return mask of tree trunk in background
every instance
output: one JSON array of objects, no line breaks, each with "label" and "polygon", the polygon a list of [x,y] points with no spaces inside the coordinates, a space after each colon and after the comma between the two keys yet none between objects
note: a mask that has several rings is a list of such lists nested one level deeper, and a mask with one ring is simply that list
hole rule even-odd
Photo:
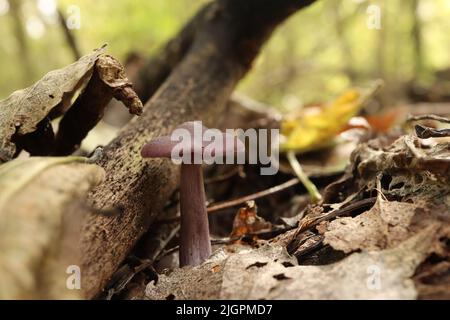
[{"label": "tree trunk in background", "polygon": [[344,63],[343,67],[346,74],[349,78],[352,84],[356,79],[356,72],[354,71],[353,64],[354,64],[353,53],[345,33],[346,24],[349,18],[349,17],[344,18],[341,12],[342,1],[338,0],[329,2],[329,12],[332,18],[334,25],[339,45]]},{"label": "tree trunk in background", "polygon": [[14,32],[18,47],[18,55],[20,58],[19,64],[23,66],[22,80],[24,84],[28,84],[32,79],[34,74],[34,70],[33,65],[30,58],[29,53],[27,41],[27,36],[24,29],[24,23],[22,13],[22,0],[10,0],[10,10],[13,20],[13,32]]},{"label": "tree trunk in background", "polygon": [[418,12],[420,4],[420,0],[412,0],[410,6],[411,4],[411,10],[413,22],[412,23],[412,37],[413,41],[414,57],[413,62],[414,60],[415,70],[414,79],[418,78],[424,70],[424,62],[422,38],[422,24]]},{"label": "tree trunk in background", "polygon": [[73,33],[69,28],[67,25],[66,18],[64,14],[61,9],[58,8],[57,12],[60,25],[65,37],[67,43],[73,55],[74,59],[75,60],[76,60],[80,59],[82,55],[81,54],[77,41]]},{"label": "tree trunk in background", "polygon": [[205,6],[186,24],[176,36],[172,39],[156,54],[151,58],[141,70],[139,74],[139,81],[135,88],[136,92],[144,103],[148,101],[159,88],[161,84],[165,81],[172,71],[185,56],[194,41],[195,36],[198,30],[203,24],[207,18],[206,14],[210,11],[211,4]]},{"label": "tree trunk in background", "polygon": [[382,3],[384,4],[380,4],[381,8],[381,30],[374,30],[374,32],[378,32],[376,52],[376,61],[375,65],[376,67],[375,76],[384,81],[385,85],[378,95],[381,105],[385,106],[389,104],[390,90],[390,80],[387,70],[387,65],[386,61],[387,55],[386,44],[388,28],[388,24],[387,3]]},{"label": "tree trunk in background", "polygon": [[203,120],[206,125],[215,126],[230,96],[238,82],[248,71],[262,46],[277,26],[294,12],[311,4],[316,0],[218,0],[207,5],[193,40],[182,57],[175,59],[179,61],[164,83],[146,105],[144,113],[141,117],[133,120],[122,130],[118,137],[105,147],[103,155],[98,162],[106,171],[107,175],[105,182],[92,193],[91,200],[96,208],[114,207],[121,209],[122,214],[112,217],[93,215],[88,216],[82,235],[83,267],[83,286],[88,297],[92,298],[99,293],[141,236],[161,211],[178,184],[179,169],[167,160],[152,160],[144,161],[140,156],[140,148],[151,138],[167,134],[181,123],[193,120]]}]

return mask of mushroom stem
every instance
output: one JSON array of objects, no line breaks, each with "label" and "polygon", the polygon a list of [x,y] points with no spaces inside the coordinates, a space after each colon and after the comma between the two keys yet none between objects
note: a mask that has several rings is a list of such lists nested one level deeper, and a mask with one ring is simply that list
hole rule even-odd
[{"label": "mushroom stem", "polygon": [[181,171],[180,196],[181,225],[180,235],[180,268],[188,265],[195,266],[199,265],[209,258],[211,254],[211,248],[209,230],[209,225],[207,211],[205,201],[205,193],[203,181],[203,174],[201,165],[197,164],[181,164]]}]

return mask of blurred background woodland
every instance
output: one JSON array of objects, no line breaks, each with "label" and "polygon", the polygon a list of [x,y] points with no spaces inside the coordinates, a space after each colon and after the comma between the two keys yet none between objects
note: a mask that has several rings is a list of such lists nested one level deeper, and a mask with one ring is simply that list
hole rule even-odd
[{"label": "blurred background woodland", "polygon": [[[441,101],[449,99],[450,73],[450,0],[329,0],[319,2],[310,8],[295,15],[279,28],[255,63],[253,70],[240,85],[238,90],[255,99],[277,107],[281,112],[288,112],[305,104],[326,101],[354,85],[362,85],[371,80],[381,77],[386,83],[383,96],[385,106],[410,100],[423,101]],[[169,40],[206,0],[147,0],[119,1],[97,0],[0,0],[0,99],[7,97],[12,91],[29,86],[51,70],[62,67],[74,61],[77,55],[69,43],[65,28],[61,22],[62,16],[79,52],[83,55],[105,43],[109,44],[108,52],[124,62],[133,53],[148,57]],[[367,24],[371,14],[371,4],[381,8],[381,28],[369,28]]]}]

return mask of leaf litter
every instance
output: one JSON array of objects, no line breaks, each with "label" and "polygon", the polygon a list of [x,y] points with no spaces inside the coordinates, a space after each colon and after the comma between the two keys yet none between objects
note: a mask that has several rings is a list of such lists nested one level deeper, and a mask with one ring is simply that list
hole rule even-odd
[{"label": "leaf litter", "polygon": [[[450,148],[448,142],[423,140],[411,134],[398,137],[387,134],[359,145],[351,156],[351,163],[343,177],[325,190],[325,202],[308,206],[301,215],[297,230],[289,231],[269,241],[259,240],[251,247],[242,243],[223,246],[204,265],[194,268],[175,269],[159,276],[158,280],[147,284],[146,299],[273,299],[411,299],[448,296],[450,285],[448,277],[450,262],[450,187],[449,178]],[[316,248],[343,253],[340,258],[330,263],[313,261],[296,252],[322,252]]]}]

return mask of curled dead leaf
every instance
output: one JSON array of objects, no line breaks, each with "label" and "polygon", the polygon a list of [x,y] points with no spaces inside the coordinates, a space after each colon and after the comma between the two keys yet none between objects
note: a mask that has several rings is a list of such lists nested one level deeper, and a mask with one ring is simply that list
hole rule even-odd
[{"label": "curled dead leaf", "polygon": [[260,232],[269,231],[272,229],[272,224],[266,221],[262,218],[257,215],[257,207],[254,201],[250,201],[246,203],[246,207],[240,208],[235,218],[233,225],[233,229],[230,235],[230,238],[236,238],[244,236],[250,234],[256,234]]},{"label": "curled dead leaf", "polygon": [[[87,134],[99,121],[107,104],[114,97],[122,101],[129,109],[131,113],[139,115],[142,111],[142,104],[133,90],[131,84],[125,76],[122,65],[112,57],[104,55],[104,46],[83,57],[76,62],[64,68],[50,72],[32,86],[15,92],[0,103],[0,163],[10,161],[23,149],[34,155],[68,155],[76,149]],[[56,140],[50,121],[64,115]],[[75,96],[80,93],[74,102]]]}]

